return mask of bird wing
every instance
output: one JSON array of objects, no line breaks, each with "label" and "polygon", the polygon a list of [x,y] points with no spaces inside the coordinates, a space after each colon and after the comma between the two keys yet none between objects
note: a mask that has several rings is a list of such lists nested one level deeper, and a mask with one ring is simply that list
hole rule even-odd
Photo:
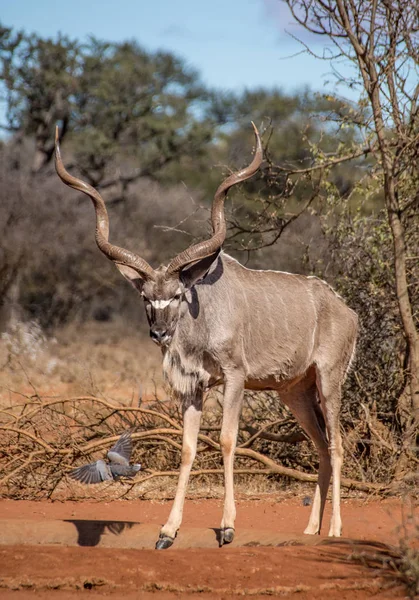
[{"label": "bird wing", "polygon": [[111,462],[119,464],[128,466],[130,459],[132,451],[132,445],[131,434],[128,432],[124,432],[120,437],[116,443],[108,452],[108,457]]},{"label": "bird wing", "polygon": [[102,460],[99,460],[94,463],[87,464],[72,470],[69,474],[70,477],[83,483],[90,484],[94,484],[99,483],[106,480],[112,480],[113,478],[112,474],[108,465]]}]

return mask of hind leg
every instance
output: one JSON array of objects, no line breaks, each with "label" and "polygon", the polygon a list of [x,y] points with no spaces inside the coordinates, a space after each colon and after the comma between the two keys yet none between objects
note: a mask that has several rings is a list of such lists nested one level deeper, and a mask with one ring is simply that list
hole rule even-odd
[{"label": "hind leg", "polygon": [[312,508],[308,524],[304,532],[311,535],[320,533],[323,514],[332,471],[327,439],[325,422],[323,416],[318,397],[316,383],[312,382],[306,389],[296,389],[280,397],[289,408],[298,422],[313,442],[319,454],[319,466],[318,479],[315,491]]},{"label": "hind leg", "polygon": [[332,486],[332,514],[329,532],[329,536],[340,537],[341,533],[342,525],[340,509],[340,491],[341,471],[343,460],[343,448],[340,430],[340,423],[341,387],[342,377],[337,373],[325,371],[317,370],[317,385],[323,413],[325,416],[328,435],[333,479]]}]

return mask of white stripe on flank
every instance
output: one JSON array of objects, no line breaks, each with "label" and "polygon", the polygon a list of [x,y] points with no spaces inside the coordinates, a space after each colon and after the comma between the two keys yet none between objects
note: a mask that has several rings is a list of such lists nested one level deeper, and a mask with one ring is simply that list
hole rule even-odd
[{"label": "white stripe on flank", "polygon": [[157,309],[163,309],[169,305],[172,299],[168,299],[170,300],[151,300],[150,302],[153,307]]}]

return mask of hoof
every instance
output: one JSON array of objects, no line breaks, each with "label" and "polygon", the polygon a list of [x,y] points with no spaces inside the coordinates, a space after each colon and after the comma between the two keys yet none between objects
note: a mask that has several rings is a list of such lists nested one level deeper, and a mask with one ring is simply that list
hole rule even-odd
[{"label": "hoof", "polygon": [[159,550],[163,550],[168,548],[173,545],[174,541],[175,538],[162,534],[160,534],[158,539],[156,543],[155,549]]},{"label": "hoof", "polygon": [[223,545],[231,543],[233,541],[234,537],[235,530],[232,528],[225,528],[220,531],[220,538],[219,547],[222,547]]}]

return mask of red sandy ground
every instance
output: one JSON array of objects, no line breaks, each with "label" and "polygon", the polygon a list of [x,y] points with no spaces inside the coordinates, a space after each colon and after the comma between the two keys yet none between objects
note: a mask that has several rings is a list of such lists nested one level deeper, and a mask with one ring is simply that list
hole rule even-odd
[{"label": "red sandy ground", "polygon": [[[360,600],[366,598],[380,600],[406,597],[402,587],[389,587],[388,580],[375,571],[347,559],[348,555],[355,550],[352,542],[314,546],[263,547],[255,545],[244,547],[226,546],[221,549],[204,548],[176,549],[176,544],[167,551],[57,546],[0,546],[0,599],[5,600],[26,598],[64,600],[90,596],[96,599],[139,598],[169,600],[199,596],[204,600],[235,598],[245,595],[253,598],[282,597],[303,600]],[[170,504],[149,501],[83,502],[34,502],[3,500],[0,504],[0,518],[29,520],[80,519],[127,521],[138,521],[156,526],[156,533],[169,514]],[[355,540],[373,540],[396,545],[401,536],[402,504],[397,500],[376,500],[367,502],[352,499],[343,501],[342,511],[345,537]],[[258,500],[238,499],[236,528],[253,529],[256,541],[259,532],[276,530],[299,536],[306,525],[310,508],[302,506],[301,498],[281,500],[271,497]],[[206,529],[219,526],[222,504],[220,500],[189,500],[186,504],[182,528]],[[325,522],[327,528],[330,514],[329,506]]]}]

